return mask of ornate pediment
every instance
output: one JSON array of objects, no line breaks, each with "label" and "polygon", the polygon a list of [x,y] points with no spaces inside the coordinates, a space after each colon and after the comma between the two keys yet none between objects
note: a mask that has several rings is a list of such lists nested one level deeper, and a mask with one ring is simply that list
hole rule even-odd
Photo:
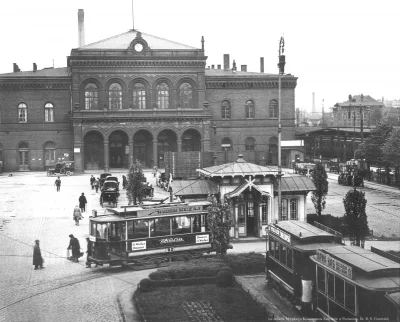
[{"label": "ornate pediment", "polygon": [[149,51],[150,49],[147,42],[142,38],[141,32],[137,32],[136,35],[136,36],[132,41],[127,49],[133,54],[136,55],[144,55],[146,51]]}]

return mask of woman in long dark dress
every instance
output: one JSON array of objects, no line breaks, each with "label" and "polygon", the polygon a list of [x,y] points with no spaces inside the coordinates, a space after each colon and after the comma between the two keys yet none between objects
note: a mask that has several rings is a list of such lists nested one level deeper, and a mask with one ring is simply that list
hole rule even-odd
[{"label": "woman in long dark dress", "polygon": [[33,265],[36,267],[33,269],[37,270],[39,267],[39,265],[41,269],[44,268],[43,265],[43,259],[41,255],[41,252],[39,244],[39,240],[35,240],[35,245],[33,251]]}]

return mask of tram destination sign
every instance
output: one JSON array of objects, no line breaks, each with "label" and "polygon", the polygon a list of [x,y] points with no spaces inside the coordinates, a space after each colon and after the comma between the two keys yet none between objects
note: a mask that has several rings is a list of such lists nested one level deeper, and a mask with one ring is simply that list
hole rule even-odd
[{"label": "tram destination sign", "polygon": [[340,274],[352,279],[352,267],[342,262],[319,250],[317,252],[317,260],[327,266],[331,268]]},{"label": "tram destination sign", "polygon": [[268,226],[270,232],[271,232],[279,237],[285,241],[289,243],[291,243],[291,236],[285,232],[284,232],[278,228],[277,228],[273,226]]},{"label": "tram destination sign", "polygon": [[203,210],[203,206],[201,205],[198,205],[194,206],[178,206],[174,207],[156,208],[149,209],[143,210],[138,212],[138,217],[155,216],[160,216],[172,214],[178,214],[182,213],[183,215],[186,213],[191,213],[202,212]]}]

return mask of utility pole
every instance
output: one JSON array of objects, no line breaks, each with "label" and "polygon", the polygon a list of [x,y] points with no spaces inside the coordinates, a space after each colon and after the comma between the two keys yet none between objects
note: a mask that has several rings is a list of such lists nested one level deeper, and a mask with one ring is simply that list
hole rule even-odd
[{"label": "utility pole", "polygon": [[361,94],[360,112],[360,123],[361,139],[361,143],[363,143],[363,94]]},{"label": "utility pole", "polygon": [[278,172],[277,176],[278,182],[278,220],[282,220],[282,202],[281,179],[282,175],[281,162],[281,134],[282,130],[281,121],[281,78],[284,73],[285,62],[284,47],[284,38],[281,36],[279,44],[279,61],[278,66],[279,70],[278,81],[279,86],[278,91]]}]

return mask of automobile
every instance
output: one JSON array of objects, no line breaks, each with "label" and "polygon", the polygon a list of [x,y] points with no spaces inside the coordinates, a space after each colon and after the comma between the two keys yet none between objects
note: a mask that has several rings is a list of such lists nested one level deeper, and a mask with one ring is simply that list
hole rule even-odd
[{"label": "automobile", "polygon": [[100,188],[104,182],[106,178],[106,177],[111,176],[112,176],[112,174],[107,172],[105,172],[101,174],[100,173],[99,182]]},{"label": "automobile", "polygon": [[329,172],[339,173],[340,172],[340,168],[339,165],[332,165],[331,167],[330,165]]},{"label": "automobile", "polygon": [[109,177],[107,177],[105,181],[104,180],[103,184],[101,188],[101,191],[108,190],[110,191],[113,190],[117,191],[119,194],[119,184],[113,180],[108,180]]},{"label": "automobile", "polygon": [[109,175],[111,176],[107,176],[106,179],[108,181],[115,181],[118,185],[118,187],[120,183],[119,182],[118,178],[115,176]]},{"label": "automobile", "polygon": [[58,175],[63,174],[69,176],[73,174],[74,172],[74,162],[72,161],[67,161],[63,162],[57,162],[54,168],[49,168],[47,172],[47,176]]}]

